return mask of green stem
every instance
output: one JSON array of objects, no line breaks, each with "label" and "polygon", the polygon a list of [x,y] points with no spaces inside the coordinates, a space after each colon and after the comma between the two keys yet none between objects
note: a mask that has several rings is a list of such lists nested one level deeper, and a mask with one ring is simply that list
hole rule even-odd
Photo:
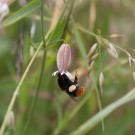
[{"label": "green stem", "polygon": [[28,131],[29,126],[31,122],[35,111],[38,98],[39,92],[41,87],[44,71],[45,65],[46,51],[47,53],[46,49],[46,45],[44,32],[44,28],[43,15],[43,0],[41,0],[41,21],[42,33],[42,37],[44,49],[43,57],[41,69],[39,80],[39,81],[36,92],[34,100],[30,110],[30,114],[28,118],[27,123],[25,125],[24,129],[24,133],[22,134],[26,135]]},{"label": "green stem", "polygon": [[52,135],[56,135],[60,134],[60,132],[64,130],[68,124],[72,119],[78,112],[85,103],[90,97],[90,96],[87,92],[87,94],[79,104],[75,107],[73,111],[68,114],[68,117],[66,113],[62,120],[57,126],[53,133],[52,134]]},{"label": "green stem", "polygon": [[[102,110],[102,104],[99,91],[97,86],[97,82],[94,78],[94,74],[91,73],[92,82],[93,82],[96,94],[97,98],[97,102],[99,107],[99,112],[103,111]],[[103,132],[105,130],[104,121],[103,117],[102,119],[101,117],[102,130]]]},{"label": "green stem", "polygon": [[44,13],[43,6],[43,0],[41,0],[41,21],[42,33],[43,44],[46,49],[46,45],[44,44],[46,44],[45,40],[44,27],[44,19],[43,18],[44,14],[43,11]]},{"label": "green stem", "polygon": [[97,125],[100,121],[108,116],[108,115],[121,106],[133,100],[135,100],[135,88],[131,89],[133,90],[129,90],[131,91],[125,95],[114,102],[107,106],[100,112],[99,112],[92,117],[90,118],[85,122],[81,125],[75,130],[68,134],[71,135],[79,135],[86,134]]},{"label": "green stem", "polygon": [[[95,89],[96,92],[97,100],[99,108],[100,113],[102,110],[102,105],[99,92],[97,88],[97,85]],[[104,120],[102,117],[101,121],[102,127],[102,131],[105,131]]]},{"label": "green stem", "polygon": [[34,100],[30,110],[29,116],[27,121],[25,125],[23,135],[26,135],[28,131],[29,126],[33,117],[35,110],[38,97],[41,85],[44,72],[45,62],[46,54],[46,50],[44,50],[43,59],[41,70],[40,75],[39,81],[36,92]]},{"label": "green stem", "polygon": [[100,44],[99,46],[98,44],[99,54],[99,63],[100,71],[101,73],[103,68],[102,67],[102,61],[103,63],[102,59],[101,48]]},{"label": "green stem", "polygon": [[6,125],[7,121],[8,115],[10,112],[10,110],[11,112],[14,105],[16,99],[19,93],[20,89],[21,86],[27,74],[28,73],[31,66],[36,56],[43,44],[43,41],[39,46],[32,58],[25,71],[20,81],[15,90],[9,105],[5,116],[4,119],[4,120],[0,129],[0,135],[3,135]]}]

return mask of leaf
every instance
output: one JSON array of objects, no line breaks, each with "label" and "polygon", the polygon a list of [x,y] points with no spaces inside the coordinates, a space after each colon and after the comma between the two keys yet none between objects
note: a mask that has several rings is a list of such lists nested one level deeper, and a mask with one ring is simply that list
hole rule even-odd
[{"label": "leaf", "polygon": [[34,49],[38,49],[38,48],[41,43],[33,43],[31,40],[31,45]]},{"label": "leaf", "polygon": [[64,30],[65,23],[65,19],[60,20],[57,24],[57,25],[54,30],[50,33],[48,37],[47,44],[51,44],[50,43],[55,41],[61,38]]},{"label": "leaf", "polygon": [[[72,11],[74,4],[74,0],[70,1],[72,0],[68,0],[68,1],[65,6],[62,12],[58,22],[57,23],[56,27],[53,29],[51,33],[50,32],[48,36],[47,43],[48,45],[55,41],[59,41],[58,40],[63,38],[64,36],[65,31],[66,33],[66,28],[70,19],[69,18],[72,12]],[[65,15],[65,12],[67,9],[68,11],[67,15]],[[68,7],[69,5],[70,3],[70,7]]]},{"label": "leaf", "polygon": [[89,119],[83,124],[74,131],[71,133],[69,134],[72,135],[81,135],[87,133],[89,131],[99,123],[102,119],[103,118],[107,117],[109,114],[119,107],[125,104],[126,103],[131,102],[129,101],[135,100],[135,88],[133,89],[127,94],[113,103],[104,108],[104,109],[91,118]]},{"label": "leaf", "polygon": [[80,50],[81,54],[83,58],[86,63],[87,66],[88,62],[87,55],[86,51],[85,44],[82,37],[80,32],[77,27],[74,21],[73,22],[74,26],[73,24],[73,28],[75,35],[75,39],[76,37],[77,44]]},{"label": "leaf", "polygon": [[135,109],[133,108],[131,109],[130,107],[130,109],[126,111],[126,115],[125,113],[121,116],[123,117],[118,118],[116,123],[115,118],[114,120],[110,119],[106,121],[106,125],[107,127],[105,131],[105,132],[98,131],[97,135],[98,134],[103,135],[124,135],[128,133],[129,130],[130,132],[131,127],[134,123],[135,113]]},{"label": "leaf", "polygon": [[88,93],[83,99],[82,101],[81,99],[81,103],[80,101],[78,105],[77,103],[77,105],[72,112],[68,110],[65,114],[60,122],[57,126],[55,130],[54,129],[54,134],[60,134],[61,131],[64,131],[65,127],[66,129],[67,127],[70,123],[69,122],[76,116],[78,112],[88,99],[89,99],[90,95]]},{"label": "leaf", "polygon": [[11,15],[6,19],[4,20],[1,27],[6,27],[20,20],[28,15],[40,7],[40,1],[38,0],[33,0],[33,1],[29,3],[16,12]]}]

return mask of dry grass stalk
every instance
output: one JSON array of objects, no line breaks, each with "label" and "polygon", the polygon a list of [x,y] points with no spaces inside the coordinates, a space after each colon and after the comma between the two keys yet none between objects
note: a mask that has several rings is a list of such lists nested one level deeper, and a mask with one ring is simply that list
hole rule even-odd
[{"label": "dry grass stalk", "polygon": [[94,54],[91,58],[92,61],[96,59],[99,55],[99,53],[95,53],[97,54]]},{"label": "dry grass stalk", "polygon": [[95,1],[93,0],[90,1],[90,5],[89,18],[90,25],[90,29],[92,32],[95,24],[96,16],[96,8]]},{"label": "dry grass stalk", "polygon": [[118,59],[119,57],[117,52],[114,46],[110,43],[109,44],[108,52],[115,58]]},{"label": "dry grass stalk", "polygon": [[135,58],[132,58],[132,61],[135,65]]},{"label": "dry grass stalk", "polygon": [[52,8],[54,8],[53,13],[51,24],[51,26],[49,27],[54,28],[57,23],[58,20],[61,14],[62,9],[64,5],[64,4],[63,0],[58,0],[53,2],[56,3],[53,5],[56,5]]},{"label": "dry grass stalk", "polygon": [[90,73],[94,65],[94,61],[93,60],[90,64],[90,66],[88,68],[88,75]]},{"label": "dry grass stalk", "polygon": [[135,72],[133,72],[133,78],[135,82]]},{"label": "dry grass stalk", "polygon": [[103,93],[103,89],[104,77],[103,73],[101,72],[99,76],[99,84],[101,92],[102,93]]},{"label": "dry grass stalk", "polygon": [[12,111],[10,111],[7,118],[7,127],[10,129],[14,129],[14,121],[15,123],[14,112]]},{"label": "dry grass stalk", "polygon": [[91,48],[89,51],[88,55],[86,56],[90,57],[95,51],[97,47],[97,43],[95,43]]},{"label": "dry grass stalk", "polygon": [[130,54],[128,58],[129,65],[131,68],[132,62],[132,58]]}]

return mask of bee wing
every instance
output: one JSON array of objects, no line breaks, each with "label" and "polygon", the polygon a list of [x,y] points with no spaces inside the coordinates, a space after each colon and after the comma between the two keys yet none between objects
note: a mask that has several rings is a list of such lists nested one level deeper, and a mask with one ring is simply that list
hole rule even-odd
[{"label": "bee wing", "polygon": [[79,102],[78,98],[76,97],[71,96],[69,95],[71,99],[77,103]]}]

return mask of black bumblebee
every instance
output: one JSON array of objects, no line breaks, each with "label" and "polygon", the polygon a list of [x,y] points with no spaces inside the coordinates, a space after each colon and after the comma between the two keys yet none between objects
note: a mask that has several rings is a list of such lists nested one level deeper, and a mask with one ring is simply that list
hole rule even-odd
[{"label": "black bumblebee", "polygon": [[68,95],[72,97],[76,97],[81,96],[84,92],[84,87],[79,87],[78,82],[77,74],[76,73],[74,80],[72,76],[69,72],[65,72],[61,73],[58,71],[53,74],[54,76],[57,75],[58,77],[58,84],[61,89],[61,90],[65,91]]}]

